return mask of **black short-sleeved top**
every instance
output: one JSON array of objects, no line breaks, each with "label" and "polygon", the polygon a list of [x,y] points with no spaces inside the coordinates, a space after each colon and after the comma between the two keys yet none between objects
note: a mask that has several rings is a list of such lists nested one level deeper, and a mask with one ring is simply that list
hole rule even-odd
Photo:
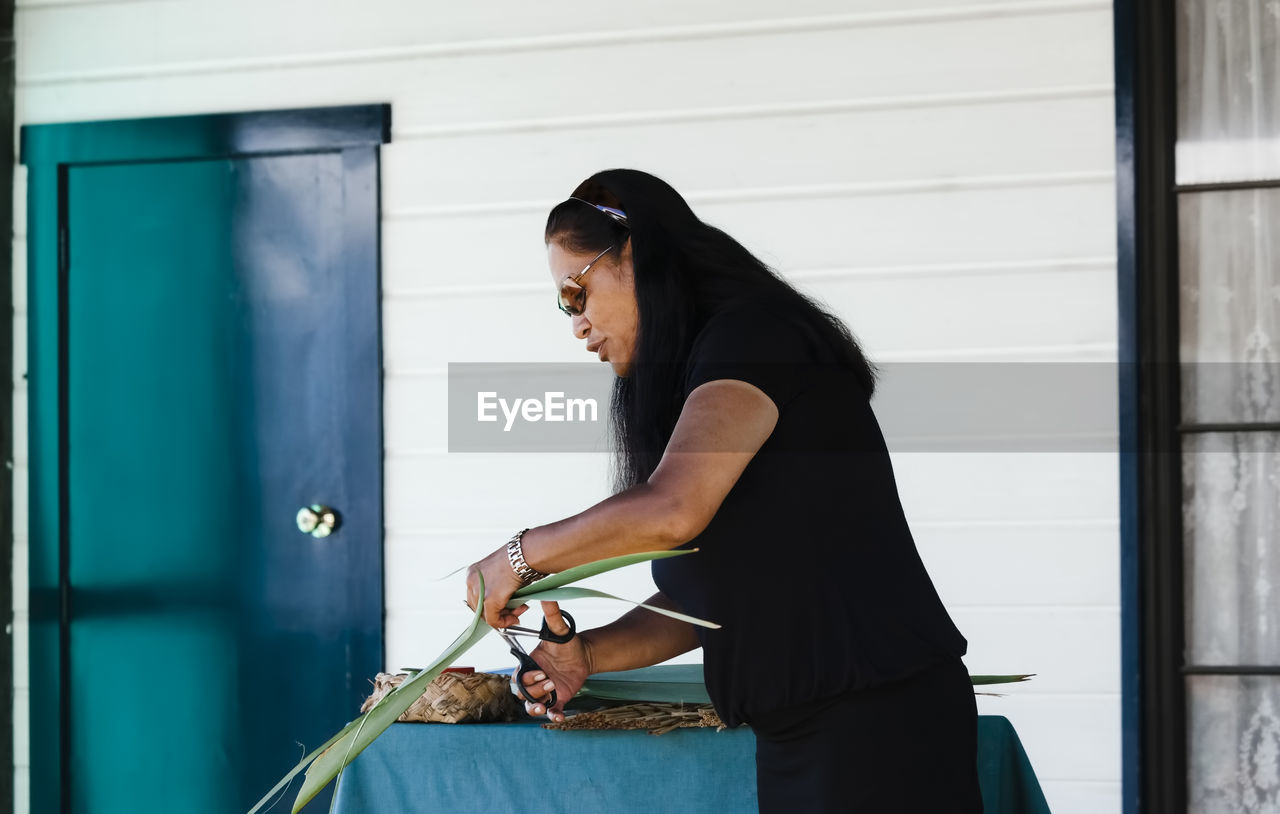
[{"label": "black short-sleeved top", "polygon": [[803,323],[762,305],[741,302],[712,315],[696,337],[686,368],[684,396],[708,380],[735,379],[755,385],[773,400],[780,411],[776,427],[727,496],[708,527],[686,546],[700,552],[651,564],[657,587],[689,613],[722,624],[721,630],[696,627],[704,652],[704,679],[717,712],[731,726],[849,690],[883,684],[964,654],[968,645],[947,614],[920,559],[903,512],[885,442],[866,393],[850,370],[839,366]]}]

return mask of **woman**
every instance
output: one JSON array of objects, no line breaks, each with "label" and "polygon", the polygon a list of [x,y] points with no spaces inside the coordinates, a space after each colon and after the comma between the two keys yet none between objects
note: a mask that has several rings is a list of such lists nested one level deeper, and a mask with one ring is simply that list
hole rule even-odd
[{"label": "woman", "polygon": [[[701,645],[707,689],[719,715],[731,726],[747,722],[756,732],[760,811],[981,812],[976,772],[976,707],[962,657],[967,643],[951,622],[918,556],[899,501],[888,453],[870,405],[875,372],[844,325],[791,287],[728,235],[700,221],[679,194],[662,180],[635,170],[608,170],[592,176],[549,213],[545,234],[551,275],[573,333],[617,374],[612,407],[617,494],[573,517],[523,532],[469,570],[468,602],[474,607],[484,575],[486,621],[497,628],[513,624],[524,609],[504,610],[512,592],[545,574],[606,557],[662,549],[698,547],[696,554],[654,562],[655,604],[716,621],[723,628],[710,631],[640,609],[560,645],[543,642],[532,654],[544,671],[525,676],[533,695],[544,700],[556,689],[556,705],[526,704],[528,712],[561,721],[564,706],[591,673],[651,666]],[[555,633],[568,630],[555,603],[543,603],[548,624]]]}]

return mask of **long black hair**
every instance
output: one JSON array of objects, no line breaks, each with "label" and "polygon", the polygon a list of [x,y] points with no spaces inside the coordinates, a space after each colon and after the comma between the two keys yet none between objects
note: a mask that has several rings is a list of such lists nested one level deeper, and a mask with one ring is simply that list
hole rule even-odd
[{"label": "long black hair", "polygon": [[[845,324],[809,297],[799,292],[728,234],[700,220],[677,191],[661,179],[636,169],[610,169],[592,175],[575,189],[571,198],[550,210],[545,231],[545,242],[554,241],[573,252],[599,252],[612,245],[618,253],[628,235],[631,240],[639,327],[629,375],[615,380],[611,409],[611,427],[615,443],[614,479],[618,490],[643,482],[654,472],[680,413],[684,369],[693,341],[708,318],[731,303],[747,300],[766,302],[770,309],[801,326],[818,345],[827,348],[837,365],[849,369],[869,397],[874,392],[876,372]],[[582,201],[623,210],[627,218],[626,226]]]}]

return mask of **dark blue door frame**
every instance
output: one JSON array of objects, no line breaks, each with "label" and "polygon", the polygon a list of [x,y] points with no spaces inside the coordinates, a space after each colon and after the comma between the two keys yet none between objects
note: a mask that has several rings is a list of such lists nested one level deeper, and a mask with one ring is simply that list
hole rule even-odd
[{"label": "dark blue door frame", "polygon": [[1138,610],[1138,469],[1135,452],[1138,433],[1137,330],[1136,207],[1135,192],[1135,89],[1134,0],[1116,0],[1113,6],[1116,140],[1118,355],[1119,433],[1121,652],[1122,811],[1126,814],[1138,814],[1140,808],[1139,784],[1140,724],[1139,706],[1140,680],[1139,665],[1140,621]]},{"label": "dark blue door frame", "polygon": [[1115,0],[1113,9],[1115,85],[1117,217],[1117,271],[1120,453],[1119,457],[1120,519],[1122,803],[1123,814],[1137,814],[1141,810],[1139,788],[1140,723],[1139,700],[1141,686],[1139,668],[1140,621],[1138,604],[1139,560],[1136,440],[1138,435],[1137,328],[1136,210],[1135,189],[1135,106],[1137,59],[1134,0]]},{"label": "dark blue door frame", "polygon": [[1125,814],[1153,811],[1148,755],[1144,745],[1144,723],[1152,713],[1142,704],[1146,687],[1143,652],[1148,640],[1144,626],[1154,608],[1143,602],[1143,538],[1150,515],[1142,512],[1144,476],[1150,476],[1150,466],[1143,460],[1144,440],[1142,417],[1142,362],[1151,349],[1145,340],[1153,325],[1144,316],[1142,285],[1154,270],[1167,266],[1152,204],[1160,205],[1161,163],[1170,160],[1162,151],[1168,114],[1163,96],[1152,92],[1159,84],[1149,75],[1158,62],[1159,49],[1173,44],[1152,21],[1153,2],[1146,0],[1116,0],[1113,7],[1115,76],[1118,298],[1119,441],[1121,628],[1122,801]]},{"label": "dark blue door frame", "polygon": [[[299,153],[336,152],[362,162],[364,154],[371,154],[376,177],[376,149],[390,138],[390,109],[384,105],[27,126],[22,129],[21,161],[28,166],[29,234],[28,238],[29,350],[30,543],[32,718],[40,723],[31,731],[32,811],[66,811],[70,803],[70,722],[68,692],[72,585],[68,577],[69,527],[67,352],[67,182],[69,170],[76,166],[242,158]],[[371,281],[373,294],[364,313],[373,336],[380,336],[376,289],[379,272],[377,181],[367,192],[364,218],[345,236],[351,249],[345,256],[350,273]],[[361,480],[381,485],[381,408],[355,428],[365,446],[377,450],[373,468],[354,473]],[[366,366],[380,380],[381,356],[375,343]],[[376,649],[381,660],[381,610],[379,606]],[[381,578],[380,532],[377,559]]]},{"label": "dark blue door frame", "polygon": [[1181,388],[1178,206],[1184,196],[1279,188],[1280,180],[1257,177],[1226,182],[1177,183],[1176,161],[1178,78],[1176,6],[1167,0],[1117,0],[1114,7],[1116,80],[1121,468],[1122,682],[1124,812],[1180,813],[1188,809],[1187,679],[1191,676],[1276,676],[1280,670],[1275,664],[1201,663],[1187,658],[1185,629],[1182,447],[1184,439],[1198,433],[1277,432],[1278,422],[1202,422],[1181,420]]},{"label": "dark blue door frame", "polygon": [[1185,693],[1183,673],[1181,479],[1179,430],[1177,209],[1174,164],[1176,85],[1174,4],[1163,0],[1117,0],[1114,4],[1118,242],[1118,355],[1119,365],[1122,748],[1123,806],[1124,814],[1181,812],[1186,810]]}]

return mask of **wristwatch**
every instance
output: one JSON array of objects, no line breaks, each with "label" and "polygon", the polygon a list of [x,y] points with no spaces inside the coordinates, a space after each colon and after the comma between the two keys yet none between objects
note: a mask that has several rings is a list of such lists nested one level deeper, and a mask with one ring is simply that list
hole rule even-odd
[{"label": "wristwatch", "polygon": [[538,571],[530,566],[525,560],[522,549],[522,537],[530,529],[526,528],[516,533],[507,543],[507,553],[512,569],[516,576],[523,585],[528,585],[549,575]]}]

